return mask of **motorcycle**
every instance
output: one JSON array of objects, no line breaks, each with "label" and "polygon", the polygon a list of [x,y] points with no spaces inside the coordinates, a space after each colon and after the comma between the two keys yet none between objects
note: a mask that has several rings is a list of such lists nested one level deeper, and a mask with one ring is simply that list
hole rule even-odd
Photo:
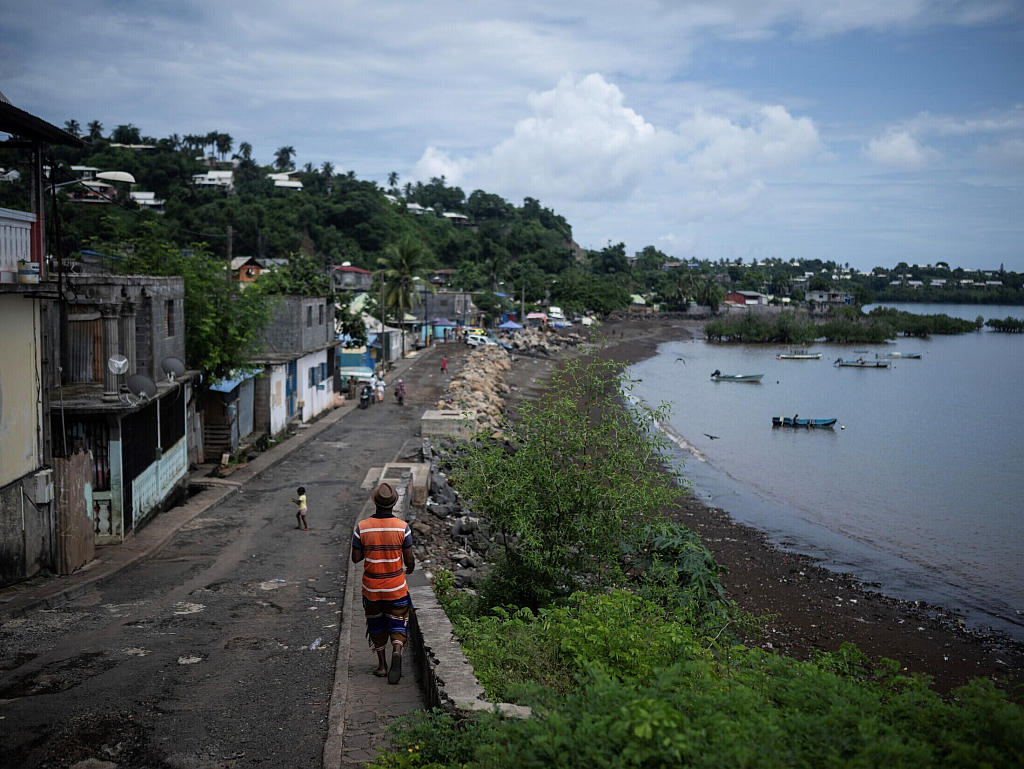
[{"label": "motorcycle", "polygon": [[361,388],[359,400],[359,408],[364,409],[370,405],[373,395],[373,390],[368,383]]},{"label": "motorcycle", "polygon": [[404,406],[405,389],[403,381],[399,381],[395,387],[395,394],[397,402],[399,406]]}]

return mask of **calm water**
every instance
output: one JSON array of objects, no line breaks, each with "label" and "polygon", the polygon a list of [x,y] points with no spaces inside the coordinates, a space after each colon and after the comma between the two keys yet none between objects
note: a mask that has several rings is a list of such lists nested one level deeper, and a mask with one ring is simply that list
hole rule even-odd
[{"label": "calm water", "polygon": [[[818,361],[777,361],[775,356],[783,347],[677,341],[660,346],[658,355],[633,367],[631,374],[639,380],[633,394],[651,403],[669,402],[673,411],[665,431],[675,440],[686,463],[684,473],[702,498],[767,533],[776,543],[822,558],[825,564],[879,584],[888,595],[934,603],[961,611],[970,626],[990,627],[1024,641],[1024,340],[1022,336],[983,332],[924,340],[901,339],[890,345],[813,345],[824,356]],[[836,369],[834,359],[895,350],[924,353],[921,360],[894,361],[889,369]],[[838,418],[836,430],[772,429],[771,415]],[[944,307],[932,311],[967,317],[1024,317],[1024,308]],[[762,384],[715,383],[708,377],[715,368],[727,373],[765,373]]]}]

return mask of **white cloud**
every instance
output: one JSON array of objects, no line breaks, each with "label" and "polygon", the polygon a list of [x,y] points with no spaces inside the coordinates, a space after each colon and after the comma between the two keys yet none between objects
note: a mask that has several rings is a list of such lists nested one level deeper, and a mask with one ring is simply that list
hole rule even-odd
[{"label": "white cloud", "polygon": [[866,156],[872,161],[880,165],[906,170],[915,170],[923,168],[939,157],[939,153],[924,146],[906,130],[890,130],[882,136],[872,139],[869,143],[865,151]]},{"label": "white cloud", "polygon": [[622,92],[598,74],[591,74],[578,79],[567,75],[551,90],[530,95],[528,99],[531,115],[517,121],[510,136],[489,151],[474,158],[455,160],[435,148],[428,148],[417,164],[417,169],[444,167],[462,170],[458,174],[502,190],[511,195],[531,195],[546,199],[554,197],[581,200],[618,200],[628,197],[648,173],[669,139],[625,104]]},{"label": "white cloud", "polygon": [[984,164],[1000,170],[1014,169],[1018,171],[1024,171],[1024,138],[1014,138],[995,143],[982,145],[977,150],[977,158]]}]

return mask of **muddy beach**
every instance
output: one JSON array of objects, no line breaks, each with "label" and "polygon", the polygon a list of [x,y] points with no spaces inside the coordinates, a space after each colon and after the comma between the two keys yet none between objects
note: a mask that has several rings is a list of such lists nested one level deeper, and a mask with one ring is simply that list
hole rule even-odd
[{"label": "muddy beach", "polygon": [[[844,641],[853,643],[871,659],[896,659],[905,671],[930,675],[937,690],[947,692],[977,676],[990,677],[1018,690],[1024,682],[1024,645],[998,636],[966,630],[956,615],[941,608],[884,595],[876,585],[866,584],[852,576],[830,570],[811,557],[788,551],[770,542],[760,531],[732,520],[726,511],[704,504],[696,495],[686,492],[669,515],[699,533],[725,572],[722,579],[729,595],[742,610],[763,618],[758,635],[745,639],[748,643],[805,660],[820,651],[837,651]],[[660,342],[701,336],[701,322],[691,320],[653,319],[612,320],[592,332],[592,339],[599,342],[595,349],[565,347],[550,355],[519,355],[505,377],[510,409],[519,400],[539,394],[554,366],[568,355],[591,354],[628,364],[653,356]]]}]

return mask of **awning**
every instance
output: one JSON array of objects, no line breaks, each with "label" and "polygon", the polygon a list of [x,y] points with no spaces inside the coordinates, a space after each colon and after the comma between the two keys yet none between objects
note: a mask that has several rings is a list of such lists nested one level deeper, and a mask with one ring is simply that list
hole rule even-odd
[{"label": "awning", "polygon": [[430,325],[441,326],[452,326],[456,325],[454,322],[442,317],[436,317],[430,320]]},{"label": "awning", "polygon": [[510,330],[521,329],[524,327],[513,320],[509,320],[497,326],[499,329]]},{"label": "awning", "polygon": [[374,370],[368,367],[353,366],[351,367],[342,367],[338,368],[338,372],[341,379],[344,380],[354,377],[358,380],[369,380],[374,374]]}]

